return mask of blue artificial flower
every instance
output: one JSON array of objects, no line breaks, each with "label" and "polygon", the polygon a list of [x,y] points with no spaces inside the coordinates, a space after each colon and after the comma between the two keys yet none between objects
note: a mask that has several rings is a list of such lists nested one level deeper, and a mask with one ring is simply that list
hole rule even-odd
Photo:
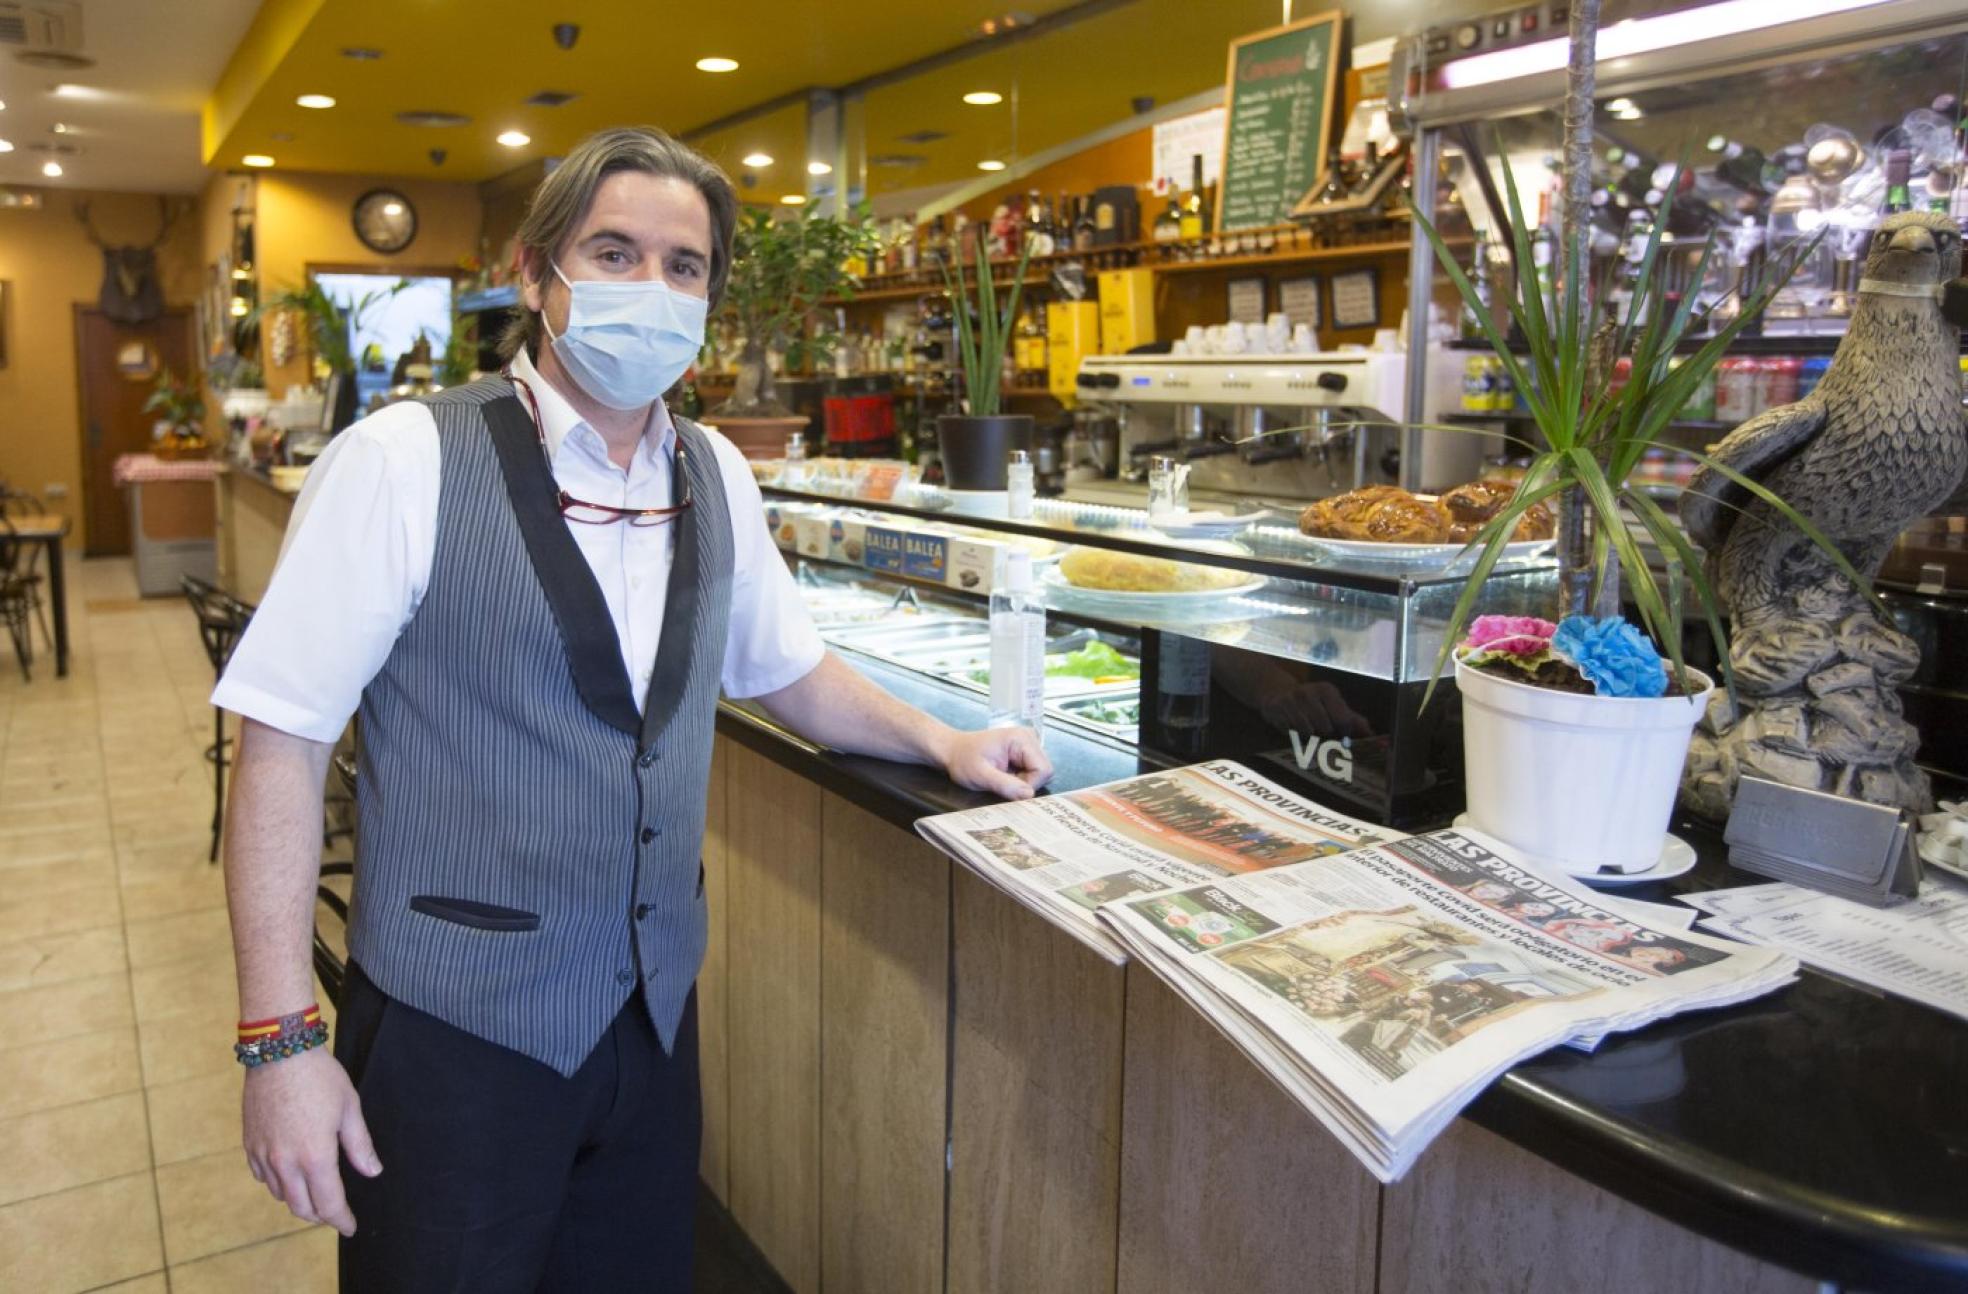
[{"label": "blue artificial flower", "polygon": [[1657,698],[1666,694],[1667,669],[1655,646],[1634,626],[1618,616],[1599,619],[1583,616],[1570,616],[1560,623],[1551,643],[1553,652],[1571,662],[1602,697]]}]

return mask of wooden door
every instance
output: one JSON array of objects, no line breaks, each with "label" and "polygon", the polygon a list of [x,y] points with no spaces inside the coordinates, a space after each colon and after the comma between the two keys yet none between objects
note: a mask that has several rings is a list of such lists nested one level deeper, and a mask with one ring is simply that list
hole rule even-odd
[{"label": "wooden door", "polygon": [[132,552],[127,503],[112,477],[114,461],[122,454],[143,451],[149,447],[154,416],[143,411],[159,373],[167,367],[182,378],[195,370],[191,317],[187,307],[170,308],[150,323],[131,325],[116,323],[96,308],[78,305],[74,308],[82,438],[82,481],[87,556],[124,555]]}]

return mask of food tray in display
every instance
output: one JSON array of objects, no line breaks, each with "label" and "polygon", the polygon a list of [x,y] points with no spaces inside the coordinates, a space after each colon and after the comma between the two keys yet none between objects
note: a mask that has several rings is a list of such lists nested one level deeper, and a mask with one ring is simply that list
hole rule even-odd
[{"label": "food tray in display", "polygon": [[[1481,549],[1469,549],[1465,543],[1401,543],[1306,536],[1304,542],[1333,557],[1349,561],[1445,569],[1455,565],[1468,549],[1468,562],[1473,563]],[[1513,541],[1505,546],[1501,561],[1514,561],[1530,559],[1542,555],[1554,545],[1554,539]]]},{"label": "food tray in display", "polygon": [[1265,586],[1266,578],[1254,575],[1244,582],[1228,588],[1180,592],[1141,592],[1085,588],[1072,584],[1056,565],[1042,571],[1039,581],[1049,605],[1065,610],[1093,615],[1166,621],[1193,615],[1220,611],[1225,602],[1256,592]]}]

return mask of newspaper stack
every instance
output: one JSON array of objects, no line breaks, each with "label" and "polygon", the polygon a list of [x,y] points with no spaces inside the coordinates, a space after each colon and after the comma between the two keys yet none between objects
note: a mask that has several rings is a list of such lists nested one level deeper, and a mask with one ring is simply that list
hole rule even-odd
[{"label": "newspaper stack", "polygon": [[1118,943],[1100,929],[1094,913],[1105,902],[1340,853],[1401,835],[1394,830],[1353,820],[1292,794],[1231,761],[1213,761],[1067,793],[921,819],[915,826],[926,839],[1020,902],[1118,964],[1126,959]]},{"label": "newspaper stack", "polygon": [[[1401,837],[1339,817],[1228,762],[1216,762],[1055,797],[928,819],[918,826],[929,839],[1070,930],[1084,925],[1063,909],[1090,909],[1119,946],[1154,971],[1349,1148],[1382,1183],[1396,1181],[1426,1146],[1487,1084],[1520,1060],[1564,1042],[1583,1047],[1680,1011],[1729,1004],[1767,993],[1797,977],[1793,956],[1687,933],[1649,908],[1598,895],[1574,878],[1546,876],[1511,860],[1502,845],[1470,830]],[[1209,844],[1252,851],[1247,868],[1198,861],[1194,830]]]}]

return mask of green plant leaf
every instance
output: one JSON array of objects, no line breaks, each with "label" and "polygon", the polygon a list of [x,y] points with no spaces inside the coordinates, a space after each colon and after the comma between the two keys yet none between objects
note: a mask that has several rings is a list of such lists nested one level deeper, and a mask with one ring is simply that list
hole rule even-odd
[{"label": "green plant leaf", "polygon": [[[1729,650],[1729,641],[1720,602],[1706,575],[1701,555],[1692,545],[1680,528],[1654,501],[1643,493],[1635,491],[1625,496],[1658,546],[1676,554],[1683,573],[1693,587],[1705,620],[1716,642],[1725,689],[1733,704],[1736,694],[1734,673]],[[1685,663],[1678,655],[1674,661],[1678,679],[1685,685]]]}]

